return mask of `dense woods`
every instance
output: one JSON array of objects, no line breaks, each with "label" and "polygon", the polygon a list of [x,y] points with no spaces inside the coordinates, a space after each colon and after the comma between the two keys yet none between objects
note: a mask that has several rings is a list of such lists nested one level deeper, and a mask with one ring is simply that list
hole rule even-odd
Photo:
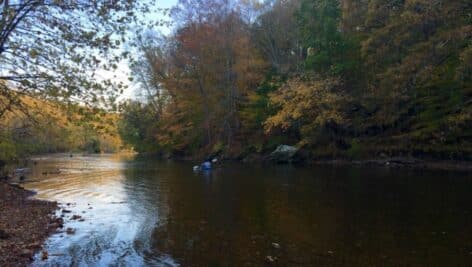
[{"label": "dense woods", "polygon": [[123,139],[138,151],[177,156],[200,156],[221,152],[227,157],[242,158],[255,153],[265,154],[280,144],[297,145],[309,158],[369,158],[395,156],[409,156],[451,159],[472,159],[472,95],[471,80],[472,58],[472,4],[465,0],[437,1],[412,0],[400,1],[374,0],[290,0],[254,1],[182,0],[170,12],[175,28],[169,37],[147,31],[136,37],[140,50],[140,56],[133,66],[134,75],[146,94],[146,101],[131,101],[121,106],[122,118],[119,128]]},{"label": "dense woods", "polygon": [[[92,266],[466,266],[472,256],[471,223],[472,149],[472,0],[41,0],[0,0],[0,266]],[[244,164],[228,161],[317,164],[302,169],[292,165]]]},{"label": "dense woods", "polygon": [[[99,144],[113,143],[111,152],[121,146],[118,139],[102,133],[103,128],[118,128],[120,136],[127,145],[140,152],[179,157],[201,157],[220,152],[231,159],[271,153],[279,144],[295,145],[309,158],[349,158],[353,159],[404,156],[450,159],[470,159],[472,150],[472,100],[471,77],[472,53],[471,43],[472,25],[471,4],[465,0],[437,1],[412,0],[404,1],[364,0],[279,0],[257,1],[229,0],[181,0],[170,10],[155,8],[155,1],[27,1],[0,1],[0,111],[2,158],[17,157],[20,145],[32,154],[36,151],[99,150],[90,148]],[[119,65],[131,64],[132,80],[139,86],[145,98],[118,104],[117,98],[126,88],[127,78],[120,74]],[[169,35],[158,33],[156,26],[164,24],[143,15],[161,11],[169,15],[173,29]],[[42,111],[43,104],[45,109],[68,110],[51,119],[52,113]],[[114,125],[116,116],[105,113],[118,110],[122,113],[118,126]],[[67,126],[66,119],[81,125]],[[75,23],[80,17],[84,23]]]}]

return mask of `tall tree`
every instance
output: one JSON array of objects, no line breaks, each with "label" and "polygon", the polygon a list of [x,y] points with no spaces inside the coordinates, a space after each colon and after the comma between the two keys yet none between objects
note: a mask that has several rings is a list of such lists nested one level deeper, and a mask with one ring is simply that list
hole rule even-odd
[{"label": "tall tree", "polygon": [[67,1],[45,0],[5,0],[0,3],[0,116],[5,110],[21,103],[19,96],[26,94],[38,97],[51,97],[66,101],[80,101],[84,103],[94,103],[114,99],[114,93],[119,92],[125,85],[104,72],[113,71],[117,69],[120,60],[127,57],[129,53],[121,51],[117,52],[128,37],[127,33],[131,25],[139,22],[140,14],[147,11],[153,5],[153,0],[144,2],[138,1],[113,1],[99,0],[87,1],[79,0]]},{"label": "tall tree", "polygon": [[261,8],[259,6],[260,14],[252,26],[253,37],[258,47],[263,53],[272,66],[278,73],[285,74],[296,69],[299,63],[303,60],[304,54],[299,34],[297,30],[297,20],[295,13],[299,10],[301,1],[297,0],[275,0],[273,1],[267,1]]}]

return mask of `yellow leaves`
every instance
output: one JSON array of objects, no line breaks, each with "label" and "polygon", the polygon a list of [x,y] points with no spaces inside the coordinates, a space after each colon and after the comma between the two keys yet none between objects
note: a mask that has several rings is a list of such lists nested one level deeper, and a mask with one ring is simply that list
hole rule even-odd
[{"label": "yellow leaves", "polygon": [[322,80],[304,80],[300,78],[293,78],[282,87],[274,93],[270,95],[270,99],[271,103],[281,108],[276,114],[268,118],[264,124],[266,132],[270,132],[276,129],[287,130],[291,128],[303,127],[307,125],[314,128],[322,126],[325,122],[329,121],[342,122],[344,119],[340,111],[341,101],[346,98],[341,94],[337,92],[340,85],[339,79],[335,78],[330,78]]}]

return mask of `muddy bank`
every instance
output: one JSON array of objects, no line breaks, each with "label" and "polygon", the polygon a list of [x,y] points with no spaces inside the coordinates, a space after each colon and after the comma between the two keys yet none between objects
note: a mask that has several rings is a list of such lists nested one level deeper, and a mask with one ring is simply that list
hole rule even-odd
[{"label": "muddy bank", "polygon": [[54,213],[58,206],[56,202],[52,202],[30,199],[34,193],[15,185],[11,185],[1,180],[0,182],[0,266],[27,266],[31,261],[34,254],[41,250],[43,242],[51,233],[55,232],[59,225],[54,217]]}]

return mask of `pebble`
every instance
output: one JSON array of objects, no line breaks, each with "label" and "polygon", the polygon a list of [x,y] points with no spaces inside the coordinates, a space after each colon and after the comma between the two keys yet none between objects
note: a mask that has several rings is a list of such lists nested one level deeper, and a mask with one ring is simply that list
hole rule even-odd
[{"label": "pebble", "polygon": [[273,244],[272,242],[272,246],[276,249],[279,249],[280,248],[280,244],[274,242]]},{"label": "pebble", "polygon": [[78,220],[83,218],[79,215],[73,215],[71,218],[71,220]]},{"label": "pebble", "polygon": [[273,256],[269,256],[271,255],[267,256],[266,257],[266,261],[272,263],[276,261],[277,259],[277,257]]},{"label": "pebble", "polygon": [[41,258],[43,261],[48,259],[48,252],[46,251],[42,251],[42,254]]}]

